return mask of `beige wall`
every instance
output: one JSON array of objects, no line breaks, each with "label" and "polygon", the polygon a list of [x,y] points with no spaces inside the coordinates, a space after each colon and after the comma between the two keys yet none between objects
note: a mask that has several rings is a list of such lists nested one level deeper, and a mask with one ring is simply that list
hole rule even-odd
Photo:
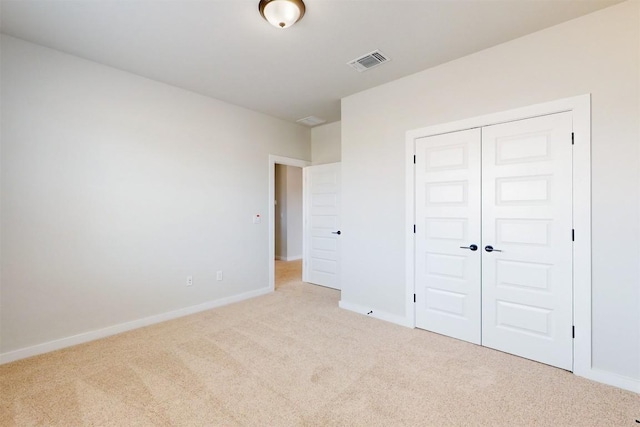
[{"label": "beige wall", "polygon": [[303,189],[302,168],[290,166],[287,166],[287,260],[302,259],[303,227]]},{"label": "beige wall", "polygon": [[340,121],[315,127],[311,129],[311,141],[312,161],[314,165],[330,163],[340,162],[341,158],[341,123]]},{"label": "beige wall", "polygon": [[275,164],[275,197],[276,203],[275,210],[275,251],[276,259],[288,261],[294,260],[302,258],[303,223],[302,200],[302,168],[279,164]]},{"label": "beige wall", "polygon": [[633,0],[618,5],[346,98],[342,101],[343,238],[342,301],[392,316],[405,316],[405,248],[405,133],[409,130],[587,93],[592,93],[592,188],[593,262],[593,365],[596,369],[636,380],[640,379],[640,270],[640,193],[639,188],[640,148],[640,2]]},{"label": "beige wall", "polygon": [[[212,301],[223,300],[268,288],[268,154],[310,160],[310,129],[12,38],[2,36],[2,115],[1,214],[2,292],[0,314],[1,353],[10,352],[79,334]],[[261,224],[252,224],[253,214],[262,214]],[[224,271],[224,281],[216,281],[216,270]],[[193,275],[193,287],[185,286],[187,275]]]}]

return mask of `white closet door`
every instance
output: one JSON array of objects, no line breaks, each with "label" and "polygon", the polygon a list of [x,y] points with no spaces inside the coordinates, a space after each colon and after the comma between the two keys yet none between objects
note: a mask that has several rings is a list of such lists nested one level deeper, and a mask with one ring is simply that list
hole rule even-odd
[{"label": "white closet door", "polygon": [[340,290],[340,243],[341,163],[336,163],[305,167],[303,171],[304,189],[304,201],[303,281]]},{"label": "white closet door", "polygon": [[482,128],[482,345],[569,370],[572,369],[572,143],[572,113],[561,113]]},{"label": "white closet door", "polygon": [[[481,339],[480,262],[481,258],[480,241],[480,129],[463,131],[416,139],[416,165],[415,169],[416,197],[416,240],[415,280],[416,286],[416,326],[421,328],[478,344]],[[466,249],[472,245],[476,245],[476,250]]]}]

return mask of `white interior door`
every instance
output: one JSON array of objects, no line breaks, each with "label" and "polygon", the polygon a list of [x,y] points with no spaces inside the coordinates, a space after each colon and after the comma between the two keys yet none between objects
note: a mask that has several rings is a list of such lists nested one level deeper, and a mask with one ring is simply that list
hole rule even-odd
[{"label": "white interior door", "polygon": [[571,113],[566,112],[482,128],[482,231],[483,235],[482,266],[482,345],[569,370],[572,370],[572,300],[572,122]]},{"label": "white interior door", "polygon": [[303,277],[304,281],[336,289],[340,289],[340,219],[340,208],[341,194],[340,190],[341,178],[341,163],[333,163],[321,165],[305,167],[303,171],[304,189],[304,224]]},{"label": "white interior door", "polygon": [[421,328],[478,344],[481,340],[481,280],[480,199],[480,128],[423,138],[416,140],[416,165],[415,169],[416,193],[416,240],[415,282],[416,286],[416,326]]}]

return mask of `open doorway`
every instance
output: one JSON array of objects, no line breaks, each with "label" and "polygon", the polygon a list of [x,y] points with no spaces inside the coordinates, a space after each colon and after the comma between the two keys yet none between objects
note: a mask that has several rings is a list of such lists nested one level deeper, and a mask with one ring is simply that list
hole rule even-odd
[{"label": "open doorway", "polygon": [[[269,224],[269,255],[268,259],[269,267],[269,285],[272,291],[276,289],[276,261],[278,264],[278,272],[283,276],[281,281],[288,280],[295,280],[300,281],[302,278],[302,241],[303,235],[302,226],[303,218],[302,205],[300,205],[299,216],[300,232],[300,249],[299,254],[295,254],[295,246],[294,244],[284,257],[286,259],[276,259],[276,224],[280,219],[276,215],[276,206],[282,206],[282,202],[276,200],[276,167],[285,166],[293,167],[293,171],[297,169],[300,173],[300,203],[302,204],[303,195],[302,168],[310,165],[310,162],[302,160],[272,155],[269,155],[269,212],[268,216]],[[287,214],[286,226],[288,234],[291,220]],[[279,222],[278,228],[282,227],[283,222]],[[283,258],[282,251],[277,256]],[[278,249],[282,250],[280,242]]]},{"label": "open doorway", "polygon": [[301,167],[282,164],[276,164],[274,174],[274,216],[275,280],[274,285],[276,290],[281,288],[291,283],[296,283],[302,281],[303,233],[303,172]]}]

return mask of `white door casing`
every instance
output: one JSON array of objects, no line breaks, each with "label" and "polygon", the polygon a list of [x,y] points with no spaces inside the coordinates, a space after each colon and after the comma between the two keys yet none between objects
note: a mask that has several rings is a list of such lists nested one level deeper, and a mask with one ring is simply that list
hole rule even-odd
[{"label": "white door casing", "polygon": [[591,182],[591,94],[584,94],[521,107],[428,126],[407,131],[405,143],[405,272],[405,310],[403,318],[395,322],[404,325],[415,326],[415,236],[414,232],[415,216],[414,160],[416,139],[424,137],[530,118],[564,112],[571,112],[572,116],[574,139],[572,165],[573,187],[573,228],[575,232],[573,250],[573,324],[575,328],[573,343],[573,374],[635,392],[638,388],[636,381],[595,368],[592,362],[592,303]]},{"label": "white door casing", "polygon": [[275,170],[276,164],[291,166],[302,168],[309,166],[310,162],[303,160],[273,155],[268,155],[268,197],[269,203],[267,216],[269,229],[268,234],[268,243],[269,241],[268,256],[269,286],[268,287],[271,291],[275,290],[275,202]]},{"label": "white door casing", "polygon": [[[482,268],[482,345],[572,371],[572,305],[573,301],[572,262],[572,119],[570,111],[482,128],[482,231],[483,235]],[[484,250],[487,245],[497,249],[491,252]]]},{"label": "white door casing", "polygon": [[303,281],[336,289],[340,289],[340,237],[342,232],[340,228],[341,176],[341,163],[336,163],[305,167],[303,170],[304,217],[303,264]]},{"label": "white door casing", "polygon": [[480,237],[480,173],[480,128],[416,139],[415,202],[416,234],[415,263],[416,326],[477,344],[481,342],[481,330]]}]

